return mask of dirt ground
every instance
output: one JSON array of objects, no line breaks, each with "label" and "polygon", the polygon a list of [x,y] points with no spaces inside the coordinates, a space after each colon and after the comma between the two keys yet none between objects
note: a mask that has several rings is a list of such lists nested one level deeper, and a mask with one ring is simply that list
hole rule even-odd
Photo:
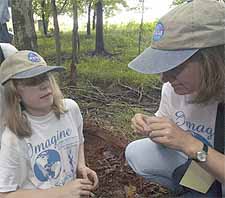
[{"label": "dirt ground", "polygon": [[[86,161],[88,166],[97,172],[99,179],[99,186],[95,192],[95,198],[141,198],[170,197],[168,190],[155,183],[147,182],[133,172],[126,163],[124,156],[124,151],[126,146],[133,137],[129,130],[131,128],[126,128],[125,124],[121,126],[121,123],[126,123],[126,120],[122,118],[132,109],[132,114],[134,114],[136,109],[142,109],[146,112],[150,113],[154,113],[159,105],[160,97],[160,88],[156,87],[152,89],[144,90],[143,87],[136,88],[120,83],[101,86],[89,82],[83,87],[82,85],[65,87],[63,89],[64,95],[77,101],[81,109],[84,120],[85,151]],[[115,115],[120,116],[119,121],[115,123]],[[126,119],[130,121],[131,117],[127,117]],[[117,112],[124,113],[122,116]]]},{"label": "dirt ground", "polygon": [[95,192],[95,197],[102,198],[133,198],[168,197],[169,195],[168,191],[159,185],[149,182],[144,181],[141,177],[137,176],[129,167],[125,161],[124,156],[124,149],[128,142],[127,140],[116,137],[114,137],[104,129],[99,128],[95,126],[90,123],[86,123],[84,127],[85,143],[85,153],[86,157],[87,165],[97,172],[99,179],[100,184],[98,188]]}]

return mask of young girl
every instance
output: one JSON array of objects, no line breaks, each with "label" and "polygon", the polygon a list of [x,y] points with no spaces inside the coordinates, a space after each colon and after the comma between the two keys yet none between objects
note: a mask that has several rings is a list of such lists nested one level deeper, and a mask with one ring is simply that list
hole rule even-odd
[{"label": "young girl", "polygon": [[[224,91],[225,73],[224,50],[225,38],[224,19],[225,3],[221,1],[211,0],[194,0],[186,2],[172,10],[159,20],[154,32],[151,46],[129,64],[129,67],[139,72],[149,74],[160,73],[163,84],[162,95],[159,108],[155,116],[149,116],[142,114],[136,114],[132,120],[132,128],[147,137],[133,142],[128,145],[126,149],[126,158],[129,164],[136,173],[151,181],[157,182],[173,191],[177,193],[181,193],[183,197],[221,197],[221,189],[219,183],[225,184],[225,156],[215,148],[215,132],[222,137],[224,133],[224,128],[215,131],[218,104],[224,105]],[[198,192],[197,189],[184,188],[180,186],[178,178],[183,176],[186,167],[192,158],[195,162],[218,181],[212,184],[208,183],[210,188],[206,189],[206,193]],[[198,184],[200,187],[205,181],[203,179]],[[224,137],[220,139],[224,145]]]},{"label": "young girl", "polygon": [[[6,104],[4,115],[6,126],[2,136],[2,142],[0,154],[0,197],[18,197],[47,198],[51,197],[58,198],[67,198],[87,196],[92,195],[92,191],[97,187],[98,181],[96,173],[85,165],[84,148],[84,139],[82,131],[83,127],[82,117],[78,105],[72,100],[63,98],[59,88],[51,72],[63,70],[63,67],[55,66],[48,66],[42,57],[33,51],[19,51],[5,60],[0,69],[0,79],[5,88],[4,93]],[[78,175],[81,179],[77,179]]]}]

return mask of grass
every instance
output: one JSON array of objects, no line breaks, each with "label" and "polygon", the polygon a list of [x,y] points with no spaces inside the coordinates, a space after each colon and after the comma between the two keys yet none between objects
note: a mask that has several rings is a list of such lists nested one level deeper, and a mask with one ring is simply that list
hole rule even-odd
[{"label": "grass", "polygon": [[[78,64],[78,75],[80,79],[87,79],[95,81],[111,81],[120,80],[130,84],[139,85],[141,84],[146,85],[157,79],[159,77],[152,75],[143,75],[131,70],[127,66],[132,59],[138,55],[138,37],[139,25],[135,23],[131,23],[122,26],[114,25],[105,27],[104,34],[105,49],[111,53],[119,53],[112,58],[98,57],[93,57],[87,56],[87,53],[94,50],[95,46],[95,36],[94,32],[90,37],[87,37],[85,32],[80,32],[80,51],[79,56],[80,64]],[[54,57],[55,53],[55,48],[54,37],[46,38],[41,36],[38,37],[39,53],[44,57]],[[143,27],[143,34],[142,38],[141,51],[150,45],[150,40],[154,23],[146,23]],[[66,33],[61,33],[61,37],[62,53],[71,54],[72,49],[71,42],[71,32]],[[69,71],[70,60],[66,60],[63,64]]]},{"label": "grass", "polygon": [[[148,75],[140,74],[128,68],[127,66],[130,61],[138,55],[138,40],[139,24],[134,23],[130,23],[126,25],[116,25],[106,26],[104,30],[104,36],[105,48],[108,52],[118,54],[109,58],[98,56],[93,57],[88,55],[95,47],[95,35],[92,31],[92,36],[87,37],[85,32],[80,32],[80,43],[79,64],[77,65],[78,77],[78,85],[84,86],[89,80],[94,86],[107,87],[111,84],[115,84],[119,81],[124,84],[135,87],[139,87],[142,86],[145,90],[158,83],[159,79],[157,75]],[[103,120],[111,122],[107,124],[117,131],[124,133],[131,131],[130,126],[130,120],[134,114],[143,110],[139,108],[133,108],[128,105],[122,108],[121,108],[120,104],[112,104],[113,114],[106,119],[102,118]],[[46,58],[51,57],[55,57],[55,48],[54,37],[46,38],[39,34],[38,39],[39,51],[42,56]],[[143,25],[143,30],[141,46],[141,52],[150,45],[152,33],[155,23],[147,23]],[[63,32],[61,35],[62,54],[71,54],[72,49],[71,42],[71,32]],[[66,68],[68,72],[71,60],[67,59],[63,64]],[[91,104],[83,102],[85,103],[80,104],[81,108]],[[135,134],[129,133],[128,136],[133,138]],[[48,64],[55,64],[53,61]],[[100,116],[101,112],[99,112],[99,117]],[[99,105],[95,104],[92,105]]]}]

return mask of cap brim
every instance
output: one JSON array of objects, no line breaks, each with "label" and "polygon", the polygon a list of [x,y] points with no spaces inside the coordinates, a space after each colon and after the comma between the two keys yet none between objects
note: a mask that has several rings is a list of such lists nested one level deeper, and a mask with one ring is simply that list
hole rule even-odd
[{"label": "cap brim", "polygon": [[156,49],[149,47],[143,52],[128,64],[128,67],[138,72],[146,74],[155,74],[165,72],[172,69],[176,67],[184,62],[197,52],[199,49],[176,50],[162,50]]},{"label": "cap brim", "polygon": [[37,66],[39,67],[35,67],[25,71],[18,73],[10,78],[13,79],[20,79],[31,78],[48,72],[53,72],[53,71],[57,72],[65,70],[65,68],[61,66]]}]

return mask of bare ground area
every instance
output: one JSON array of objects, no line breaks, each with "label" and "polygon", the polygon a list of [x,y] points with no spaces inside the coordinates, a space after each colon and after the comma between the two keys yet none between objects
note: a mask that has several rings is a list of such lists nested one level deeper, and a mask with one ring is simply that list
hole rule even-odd
[{"label": "bare ground area", "polygon": [[99,179],[99,187],[95,193],[95,197],[102,198],[131,198],[164,197],[169,197],[168,191],[164,188],[157,184],[145,181],[140,177],[136,175],[129,167],[126,162],[124,158],[124,151],[127,141],[123,139],[110,135],[106,130],[98,128],[95,126],[89,124],[85,126],[84,134],[85,136],[85,152],[87,163],[87,165],[96,171],[98,175]]},{"label": "bare ground area", "polygon": [[[141,87],[137,88],[133,88],[119,83],[116,85],[112,85],[102,88],[93,85],[89,83],[89,85],[85,87],[65,87],[63,90],[65,95],[76,100],[81,108],[84,118],[85,153],[87,164],[88,166],[97,172],[99,179],[99,188],[94,192],[96,198],[140,198],[169,197],[169,193],[168,190],[155,183],[145,181],[131,170],[127,164],[124,157],[124,150],[127,144],[135,138],[127,124],[129,125],[130,119],[134,114],[140,110],[150,114],[154,113],[158,107],[160,95],[160,88],[145,90]],[[123,119],[123,112],[127,117],[127,112],[131,112],[131,116],[126,119]],[[117,115],[122,117],[118,120],[114,118],[118,116]]]}]

